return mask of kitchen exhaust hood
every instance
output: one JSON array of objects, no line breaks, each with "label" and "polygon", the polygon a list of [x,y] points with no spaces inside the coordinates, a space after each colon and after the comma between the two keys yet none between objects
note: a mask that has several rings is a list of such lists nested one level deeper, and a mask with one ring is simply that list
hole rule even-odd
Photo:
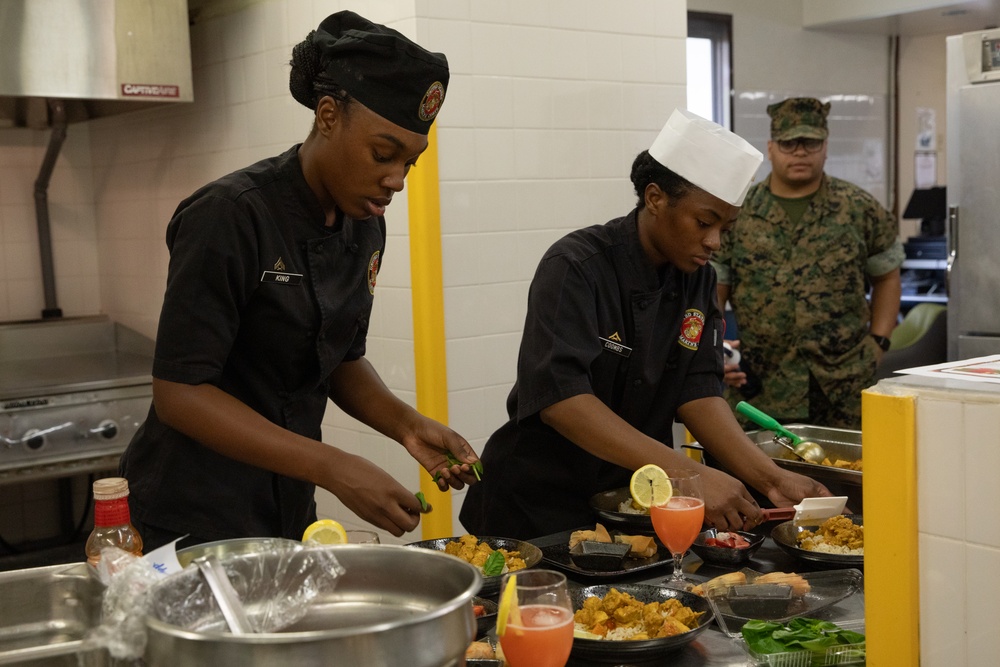
[{"label": "kitchen exhaust hood", "polygon": [[53,125],[50,100],[61,99],[66,123],[146,108],[165,103],[191,102],[193,98],[187,0],[0,0],[0,126],[44,128]]}]

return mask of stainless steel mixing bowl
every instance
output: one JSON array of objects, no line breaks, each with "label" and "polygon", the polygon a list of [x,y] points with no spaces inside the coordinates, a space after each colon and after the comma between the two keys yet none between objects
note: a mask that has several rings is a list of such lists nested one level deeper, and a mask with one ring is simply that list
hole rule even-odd
[{"label": "stainless steel mixing bowl", "polygon": [[[280,632],[236,635],[224,631],[224,622],[217,610],[206,610],[206,617],[192,624],[198,631],[162,622],[163,610],[156,602],[163,597],[155,590],[153,608],[147,620],[148,640],[144,661],[150,667],[192,665],[255,667],[259,666],[364,665],[368,667],[447,667],[458,664],[477,631],[471,601],[482,582],[479,573],[462,561],[444,553],[392,545],[347,545],[332,547],[346,572],[338,581],[334,590],[313,600],[304,619]],[[245,561],[246,567],[273,566],[279,559],[278,551],[245,554],[233,561],[233,568]],[[160,586],[177,585],[166,579]]]}]

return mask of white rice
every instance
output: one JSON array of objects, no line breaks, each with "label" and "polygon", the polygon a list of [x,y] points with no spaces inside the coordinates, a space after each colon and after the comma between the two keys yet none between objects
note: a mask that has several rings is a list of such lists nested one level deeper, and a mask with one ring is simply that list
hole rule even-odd
[{"label": "white rice", "polygon": [[[597,638],[594,640],[608,640],[617,641],[626,640],[644,631],[640,624],[635,627],[619,627],[609,631],[603,638]],[[588,627],[581,623],[575,623],[575,627],[578,631],[589,632]]]},{"label": "white rice", "polygon": [[626,514],[649,515],[649,510],[642,508],[635,508],[632,503],[631,499],[626,499],[619,504],[619,511]]},{"label": "white rice", "polygon": [[864,555],[864,548],[862,547],[852,549],[846,546],[840,545],[833,545],[827,544],[822,536],[816,536],[814,537],[806,538],[802,540],[800,546],[806,550],[830,554],[849,555]]}]

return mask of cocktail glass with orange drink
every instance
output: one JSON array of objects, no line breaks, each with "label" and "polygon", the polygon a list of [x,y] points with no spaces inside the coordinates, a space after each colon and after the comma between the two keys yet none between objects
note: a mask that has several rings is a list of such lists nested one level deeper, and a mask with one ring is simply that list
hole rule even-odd
[{"label": "cocktail glass with orange drink", "polygon": [[702,529],[704,520],[705,508],[701,477],[698,473],[684,470],[667,471],[672,492],[669,498],[659,503],[650,505],[650,515],[656,535],[673,556],[673,574],[662,583],[673,588],[685,588],[694,582],[685,577],[682,570],[682,559]]},{"label": "cocktail glass with orange drink", "polygon": [[504,575],[501,585],[501,593],[496,630],[506,662],[512,667],[565,667],[572,649],[574,624],[572,605],[567,588],[567,578],[559,572],[541,569],[530,569]]}]

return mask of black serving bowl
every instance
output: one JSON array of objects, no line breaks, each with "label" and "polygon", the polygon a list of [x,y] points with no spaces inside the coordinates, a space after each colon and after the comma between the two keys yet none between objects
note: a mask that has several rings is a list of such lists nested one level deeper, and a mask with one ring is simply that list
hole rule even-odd
[{"label": "black serving bowl", "polygon": [[[774,527],[771,533],[772,539],[777,546],[788,554],[801,559],[835,566],[848,567],[864,567],[864,555],[828,553],[803,549],[798,545],[798,535],[805,530],[816,531],[822,522],[816,521],[809,524],[796,523],[795,521],[787,521]],[[851,515],[846,515],[857,525],[864,525],[862,515]]]},{"label": "black serving bowl", "polygon": [[[525,561],[526,569],[537,566],[542,561],[542,553],[540,549],[529,542],[509,538],[490,536],[477,536],[478,541],[487,543],[493,549],[504,549],[508,551],[518,551],[521,558]],[[483,576],[483,583],[478,593],[479,596],[487,598],[496,598],[500,591],[502,575],[495,576]],[[420,541],[411,543],[405,546],[440,551],[444,552],[447,545],[451,542],[460,540],[459,536]]]},{"label": "black serving bowl", "polygon": [[498,604],[491,600],[477,596],[472,599],[473,606],[482,605],[485,611],[484,615],[480,616],[476,616],[477,631],[476,638],[478,639],[484,637],[496,624],[498,609]]},{"label": "black serving bowl", "polygon": [[724,547],[710,546],[706,544],[706,539],[716,537],[718,531],[714,527],[699,533],[691,547],[692,551],[707,563],[725,567],[741,567],[746,564],[761,546],[765,540],[765,536],[743,531],[724,531],[735,533],[741,536],[749,542],[749,547],[740,549]]},{"label": "black serving bowl", "polygon": [[625,663],[647,664],[668,664],[663,655],[687,645],[713,624],[714,612],[708,599],[692,593],[662,586],[643,584],[602,584],[579,588],[572,588],[570,594],[574,611],[580,610],[588,597],[593,596],[604,598],[613,588],[622,593],[627,593],[643,603],[662,602],[672,598],[696,612],[704,612],[697,626],[687,632],[674,636],[642,640],[611,640],[574,637],[571,657],[587,664],[621,665]]}]

